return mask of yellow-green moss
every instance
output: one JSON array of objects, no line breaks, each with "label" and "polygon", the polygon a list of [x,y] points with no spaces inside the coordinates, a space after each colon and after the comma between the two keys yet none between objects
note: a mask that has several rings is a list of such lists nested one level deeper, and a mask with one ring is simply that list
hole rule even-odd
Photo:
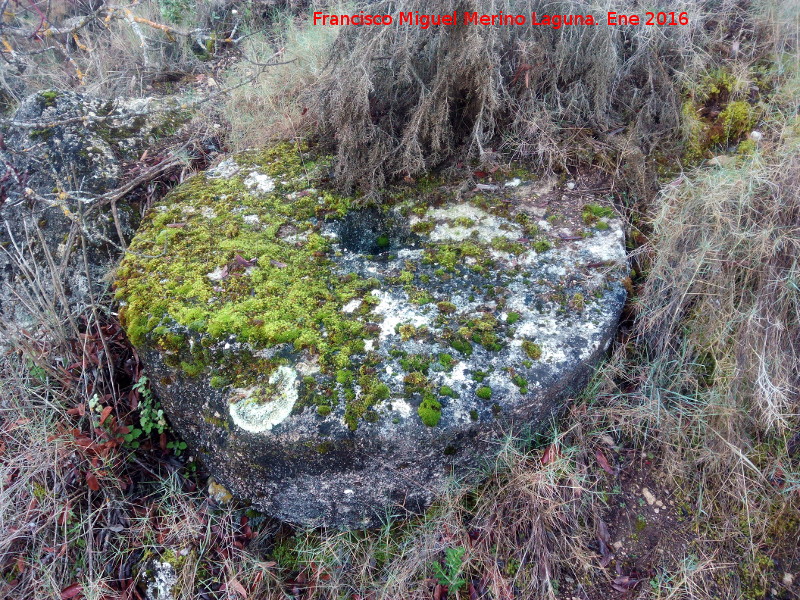
[{"label": "yellow-green moss", "polygon": [[523,351],[525,352],[528,357],[534,360],[539,360],[542,355],[542,349],[540,345],[528,340],[524,340],[522,344]]},{"label": "yellow-green moss", "polygon": [[435,427],[439,422],[441,418],[441,405],[433,394],[426,393],[417,411],[420,418],[425,425],[431,427]]},{"label": "yellow-green moss", "polygon": [[[244,168],[256,166],[275,181],[273,194],[252,194],[242,181],[247,174],[226,179],[197,175],[177,188],[146,218],[117,273],[116,296],[123,304],[119,316],[134,345],[162,350],[166,361],[193,377],[211,371],[215,388],[229,383],[243,386],[262,367],[262,375],[277,365],[269,362],[243,364],[247,354],[282,343],[317,354],[324,371],[332,374],[350,367],[350,356],[364,351],[365,316],[374,304],[370,291],[381,284],[351,275],[342,278],[332,267],[329,241],[319,233],[319,222],[346,214],[351,200],[314,189],[307,176],[319,168],[306,149],[284,144],[263,152],[241,155],[236,161]],[[213,346],[232,337],[250,345],[251,350],[230,363],[212,351]],[[364,299],[361,311],[343,313],[343,305],[356,298]],[[280,228],[292,227],[295,237],[287,241]],[[259,223],[245,222],[245,215],[255,215]],[[361,416],[363,409],[349,412]]]}]

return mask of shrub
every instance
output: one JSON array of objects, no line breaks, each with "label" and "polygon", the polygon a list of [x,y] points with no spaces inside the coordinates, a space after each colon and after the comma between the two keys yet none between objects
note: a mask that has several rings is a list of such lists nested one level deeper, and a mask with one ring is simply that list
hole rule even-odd
[{"label": "shrub", "polygon": [[[393,176],[421,173],[454,157],[470,156],[490,165],[498,159],[495,150],[506,150],[546,167],[562,166],[576,159],[588,160],[594,156],[592,135],[602,137],[607,153],[621,152],[622,144],[638,148],[628,156],[646,156],[657,143],[667,153],[680,123],[682,73],[697,68],[696,49],[708,46],[714,31],[713,23],[704,31],[702,1],[689,0],[670,7],[693,15],[688,26],[660,28],[647,27],[575,26],[556,29],[538,26],[451,26],[423,29],[411,26],[341,28],[327,66],[305,98],[318,120],[320,139],[336,142],[339,159],[336,174],[342,186],[380,187]],[[605,15],[605,5],[567,0],[554,4],[536,0],[496,2],[490,7],[476,0],[437,3],[436,13],[501,11],[507,14],[556,13]],[[420,0],[370,3],[370,13],[430,12],[430,6]],[[633,1],[614,7],[620,12],[637,12]],[[626,127],[625,141],[606,133]]]}]

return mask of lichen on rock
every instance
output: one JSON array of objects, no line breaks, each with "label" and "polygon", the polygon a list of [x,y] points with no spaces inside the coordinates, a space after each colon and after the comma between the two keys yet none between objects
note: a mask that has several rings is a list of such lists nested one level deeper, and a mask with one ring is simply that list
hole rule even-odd
[{"label": "lichen on rock", "polygon": [[581,385],[609,342],[626,294],[620,280],[627,275],[621,225],[606,204],[583,217],[589,199],[560,210],[560,225],[572,228],[569,236],[530,210],[535,187],[531,182],[472,193],[460,199],[442,183],[389,190],[382,206],[369,206],[325,189],[330,160],[304,145],[283,144],[237,156],[185,182],[148,215],[119,271],[116,284],[121,320],[146,363],[170,417],[228,489],[278,517],[298,523],[354,526],[375,523],[381,510],[401,502],[411,509],[428,503],[450,470],[471,469],[504,429],[539,426],[560,408],[561,399]]}]

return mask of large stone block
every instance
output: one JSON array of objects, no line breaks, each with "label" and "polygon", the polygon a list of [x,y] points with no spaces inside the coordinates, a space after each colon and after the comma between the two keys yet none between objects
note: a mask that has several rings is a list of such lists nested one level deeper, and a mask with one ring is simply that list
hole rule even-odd
[{"label": "large stone block", "polygon": [[433,180],[388,192],[374,207],[328,192],[322,182],[331,170],[326,159],[288,145],[232,158],[178,187],[144,220],[118,273],[117,290],[122,322],[145,363],[152,382],[172,422],[217,479],[234,494],[277,518],[309,526],[359,527],[376,525],[388,511],[420,511],[442,490],[450,476],[473,478],[483,462],[490,461],[506,433],[542,428],[584,384],[611,341],[625,298],[626,259],[621,224],[604,205],[555,193],[554,218],[545,221],[536,186],[517,180],[460,195]]}]

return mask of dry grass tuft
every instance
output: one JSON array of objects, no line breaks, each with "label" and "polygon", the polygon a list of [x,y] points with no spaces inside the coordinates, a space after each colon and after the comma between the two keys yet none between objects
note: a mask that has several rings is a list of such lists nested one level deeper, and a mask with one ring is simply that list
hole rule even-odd
[{"label": "dry grass tuft", "polygon": [[[329,66],[319,83],[309,91],[308,103],[317,120],[321,139],[335,142],[339,159],[337,175],[343,187],[379,188],[392,177],[422,173],[452,158],[477,158],[485,164],[497,162],[500,150],[550,169],[599,158],[609,170],[631,178],[634,189],[652,190],[652,173],[633,163],[637,155],[648,156],[656,148],[665,156],[675,152],[680,136],[682,86],[711,64],[712,56],[730,33],[726,25],[738,23],[744,12],[731,2],[709,16],[700,0],[683,0],[669,7],[677,13],[685,10],[692,16],[687,27],[564,27],[560,29],[538,26],[464,26],[423,29],[407,26],[343,28],[332,51]],[[436,6],[436,13],[466,12],[519,14],[604,14],[611,8],[621,13],[636,13],[637,3],[574,2],[506,1],[481,2],[449,0]],[[416,0],[370,4],[370,13],[430,12],[430,6]],[[737,32],[741,56],[756,52],[753,30]]]}]

